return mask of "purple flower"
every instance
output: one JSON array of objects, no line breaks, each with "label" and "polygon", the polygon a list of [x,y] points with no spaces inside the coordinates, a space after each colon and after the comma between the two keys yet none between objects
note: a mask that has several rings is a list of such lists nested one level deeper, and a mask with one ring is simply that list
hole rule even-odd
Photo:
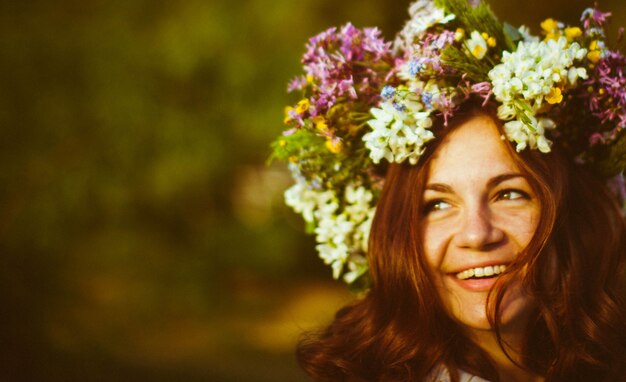
[{"label": "purple flower", "polygon": [[598,27],[602,27],[606,22],[611,15],[611,12],[601,12],[600,10],[592,8],[588,8],[583,11],[581,16],[581,20],[585,29],[589,28],[592,22]]},{"label": "purple flower", "polygon": [[492,93],[492,86],[490,82],[484,82],[476,83],[471,86],[471,92],[476,94],[483,98],[484,100],[483,104],[481,105],[485,106],[487,103]]},{"label": "purple flower", "polygon": [[390,43],[383,40],[380,36],[381,32],[378,28],[365,28],[363,31],[363,40],[362,42],[364,50],[369,52],[374,53],[377,60],[384,56],[388,54],[390,50]]},{"label": "purple flower", "polygon": [[283,137],[284,136],[289,136],[294,134],[297,130],[296,128],[292,128],[290,129],[282,132]]},{"label": "purple flower", "polygon": [[440,50],[444,49],[447,45],[454,43],[455,39],[455,33],[449,30],[445,30],[439,34],[433,41],[431,45],[434,48]]},{"label": "purple flower", "polygon": [[336,100],[336,98],[334,95],[327,92],[323,92],[325,93],[321,93],[316,97],[312,97],[311,100],[317,111],[318,110],[328,110],[331,106],[335,104]]},{"label": "purple flower", "polygon": [[606,126],[614,126],[612,130],[603,132],[600,140],[597,136],[592,137],[592,143],[612,141],[620,130],[626,127],[626,58],[620,51],[611,51],[607,50],[599,62],[589,78],[584,84],[591,90],[584,95],[587,99],[588,106],[592,114],[599,118],[602,124],[609,124]]},{"label": "purple flower", "polygon": [[353,99],[359,98],[357,96],[357,95],[356,91],[353,85],[354,85],[352,76],[351,75],[349,79],[341,80],[338,85],[339,91],[339,95],[344,95],[342,94],[348,93],[349,97]]},{"label": "purple flower", "polygon": [[455,110],[456,106],[452,99],[452,95],[442,94],[439,98],[437,106],[444,118],[444,126],[448,126],[448,118],[452,116]]},{"label": "purple flower", "polygon": [[298,76],[293,79],[289,82],[287,90],[289,91],[287,92],[292,92],[296,90],[303,90],[307,85],[307,80],[305,76]]},{"label": "purple flower", "polygon": [[[345,102],[345,98],[352,100],[362,99],[370,102],[374,102],[385,76],[388,72],[391,65],[391,56],[390,43],[386,43],[380,36],[380,32],[374,28],[358,29],[349,23],[340,28],[330,28],[311,38],[307,45],[307,50],[302,59],[305,72],[312,80],[314,84],[310,98],[315,105],[318,114],[324,114],[338,102]],[[299,89],[304,83],[301,77],[290,84],[290,88]]]},{"label": "purple flower", "polygon": [[361,59],[358,56],[362,54],[360,49],[356,46],[357,40],[360,36],[360,31],[355,28],[351,23],[348,23],[341,29],[340,34],[341,45],[340,49],[347,61],[355,59]]}]

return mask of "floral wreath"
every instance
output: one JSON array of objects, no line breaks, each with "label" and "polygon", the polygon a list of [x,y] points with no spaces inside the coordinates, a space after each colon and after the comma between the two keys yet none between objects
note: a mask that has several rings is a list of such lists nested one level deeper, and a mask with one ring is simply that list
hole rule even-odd
[{"label": "floral wreath", "polygon": [[626,58],[620,51],[607,48],[605,26],[610,15],[590,7],[583,12],[580,26],[569,26],[549,18],[541,23],[543,37],[532,36],[526,27],[517,28],[499,21],[485,3],[474,5],[467,0],[417,0],[409,7],[410,19],[392,43],[383,41],[377,28],[358,29],[349,23],[340,28],[331,28],[311,38],[302,60],[305,74],[291,80],[287,90],[302,92],[302,98],[297,104],[286,108],[284,123],[289,127],[273,144],[272,158],[286,160],[296,183],[284,193],[286,204],[302,215],[307,225],[307,231],[315,234],[319,256],[332,268],[334,277],[357,287],[368,286],[367,248],[369,232],[383,179],[376,170],[381,161],[416,164],[429,141],[435,137],[433,117],[443,117],[445,123],[471,95],[498,101],[497,117],[502,120],[505,137],[515,144],[517,151],[528,149],[550,152],[553,138],[563,144],[577,161],[591,166],[604,176],[623,201],[626,191],[622,174],[626,166]]}]

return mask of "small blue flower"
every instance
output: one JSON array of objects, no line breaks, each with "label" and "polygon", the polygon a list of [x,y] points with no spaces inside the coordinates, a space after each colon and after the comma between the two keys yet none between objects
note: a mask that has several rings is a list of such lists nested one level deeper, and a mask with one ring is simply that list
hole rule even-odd
[{"label": "small blue flower", "polygon": [[428,109],[432,109],[432,104],[433,94],[428,92],[424,92],[422,95],[422,102],[425,106]]},{"label": "small blue flower", "polygon": [[394,101],[393,106],[396,110],[401,112],[406,110],[406,106],[404,104],[397,102],[395,102]]},{"label": "small blue flower", "polygon": [[381,96],[383,99],[384,100],[388,100],[392,98],[395,94],[396,93],[396,89],[392,86],[387,85],[387,86],[384,87],[381,92]]},{"label": "small blue flower", "polygon": [[424,63],[419,60],[412,60],[409,64],[408,70],[411,75],[416,77],[418,73],[423,70],[425,66]]}]

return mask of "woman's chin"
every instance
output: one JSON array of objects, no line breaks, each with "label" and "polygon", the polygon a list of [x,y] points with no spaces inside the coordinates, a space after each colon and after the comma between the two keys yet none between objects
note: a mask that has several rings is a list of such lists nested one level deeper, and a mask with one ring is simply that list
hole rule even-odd
[{"label": "woman's chin", "polygon": [[[534,305],[529,297],[523,294],[519,287],[514,287],[506,292],[500,306],[501,312],[499,326],[500,333],[521,333],[525,328]],[[494,329],[489,320],[487,312],[488,310],[486,302],[487,296],[483,295],[481,299],[478,295],[473,295],[459,300],[457,306],[453,307],[451,312],[452,318],[464,327],[470,330],[485,331],[493,331]]]}]

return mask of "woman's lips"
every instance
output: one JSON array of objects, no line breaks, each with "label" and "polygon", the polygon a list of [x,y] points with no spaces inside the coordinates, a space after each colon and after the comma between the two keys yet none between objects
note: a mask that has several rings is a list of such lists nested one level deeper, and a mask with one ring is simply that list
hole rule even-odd
[{"label": "woman's lips", "polygon": [[451,279],[464,289],[468,291],[475,292],[483,292],[491,290],[497,279],[497,277],[492,277],[476,279],[471,279],[461,280],[451,275]]},{"label": "woman's lips", "polygon": [[449,274],[449,277],[453,279],[459,286],[466,290],[474,292],[481,292],[488,291],[492,288],[500,274],[506,269],[506,265],[502,264],[495,264],[486,266],[469,268],[460,272]]}]

